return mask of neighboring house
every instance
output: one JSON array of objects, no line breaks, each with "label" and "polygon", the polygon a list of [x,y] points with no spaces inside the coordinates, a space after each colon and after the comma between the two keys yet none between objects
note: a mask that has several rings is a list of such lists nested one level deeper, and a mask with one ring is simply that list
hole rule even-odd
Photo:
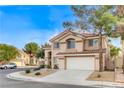
[{"label": "neighboring house", "polygon": [[19,54],[20,54],[16,59],[9,61],[15,63],[16,63],[17,66],[26,66],[24,65],[29,64],[30,59],[28,53],[27,55],[24,51],[20,50],[19,49]]},{"label": "neighboring house", "polygon": [[[87,70],[99,70],[99,38],[98,34],[89,33],[85,33],[69,31],[65,31],[54,37],[50,40],[51,44],[51,46],[44,48],[45,50],[45,64],[49,64],[53,69],[54,65],[58,65],[59,69],[70,69]],[[107,37],[103,36],[102,39],[103,55],[103,59],[104,67],[108,64],[107,61],[108,54],[107,41]]]}]

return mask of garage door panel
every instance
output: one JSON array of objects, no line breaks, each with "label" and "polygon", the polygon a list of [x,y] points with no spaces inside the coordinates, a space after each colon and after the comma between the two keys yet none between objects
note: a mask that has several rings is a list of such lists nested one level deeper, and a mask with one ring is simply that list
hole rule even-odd
[{"label": "garage door panel", "polygon": [[67,59],[67,69],[72,69],[85,70],[94,70],[94,57],[67,57],[66,61]]}]

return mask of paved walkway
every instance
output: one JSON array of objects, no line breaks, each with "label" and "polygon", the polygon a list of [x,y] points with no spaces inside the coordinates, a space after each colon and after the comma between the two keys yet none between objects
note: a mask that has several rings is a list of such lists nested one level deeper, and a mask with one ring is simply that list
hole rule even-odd
[{"label": "paved walkway", "polygon": [[6,76],[9,78],[18,80],[31,81],[42,82],[55,83],[66,84],[79,85],[92,86],[96,86],[100,87],[98,86],[109,87],[124,87],[124,83],[116,83],[110,82],[94,81],[90,81],[85,79],[92,73],[91,71],[87,71],[73,70],[60,70],[55,73],[50,75],[49,75],[45,77],[39,78],[40,77],[35,78],[37,77],[29,77],[21,75],[20,72],[18,72],[12,73]]}]

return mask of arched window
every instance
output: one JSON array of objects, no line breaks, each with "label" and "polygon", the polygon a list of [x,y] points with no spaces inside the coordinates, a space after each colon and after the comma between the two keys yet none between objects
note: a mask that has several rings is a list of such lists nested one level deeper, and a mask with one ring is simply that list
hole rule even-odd
[{"label": "arched window", "polygon": [[71,38],[67,40],[67,47],[68,49],[75,48],[75,39],[74,39]]}]

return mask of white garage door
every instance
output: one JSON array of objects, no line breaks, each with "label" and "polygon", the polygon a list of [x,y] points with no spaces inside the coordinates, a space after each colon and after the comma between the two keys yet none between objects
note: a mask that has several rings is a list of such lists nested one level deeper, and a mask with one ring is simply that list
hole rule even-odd
[{"label": "white garage door", "polygon": [[67,59],[67,69],[71,69],[84,70],[94,70],[94,64],[95,66],[94,62],[95,64],[94,59],[94,57],[67,57],[66,61]]}]

